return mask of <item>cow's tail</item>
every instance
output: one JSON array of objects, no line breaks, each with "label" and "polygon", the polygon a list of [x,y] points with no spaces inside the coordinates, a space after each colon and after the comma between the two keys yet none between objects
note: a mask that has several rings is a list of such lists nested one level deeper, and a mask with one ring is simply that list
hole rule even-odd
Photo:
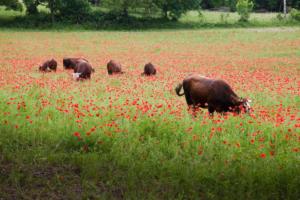
[{"label": "cow's tail", "polygon": [[177,95],[179,96],[183,96],[184,95],[184,91],[183,93],[180,93],[181,90],[183,86],[180,82],[180,85],[179,83],[175,89]]}]

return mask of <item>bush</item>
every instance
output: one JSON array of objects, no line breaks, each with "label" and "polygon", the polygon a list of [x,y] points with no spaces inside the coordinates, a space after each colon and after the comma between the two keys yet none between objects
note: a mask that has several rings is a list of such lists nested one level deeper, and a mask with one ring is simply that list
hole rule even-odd
[{"label": "bush", "polygon": [[10,9],[18,11],[22,11],[23,9],[22,4],[17,0],[0,0],[0,6],[4,6],[7,8],[5,9]]},{"label": "bush", "polygon": [[26,10],[27,14],[31,15],[35,15],[39,13],[38,12],[37,6],[39,5],[39,1],[35,0],[24,0],[23,2],[26,8]]},{"label": "bush", "polygon": [[282,21],[284,18],[284,16],[280,13],[279,12],[276,16],[276,18],[280,21]]},{"label": "bush", "polygon": [[252,1],[246,0],[238,0],[237,5],[236,3],[236,8],[239,15],[240,15],[240,19],[239,20],[244,22],[248,21],[248,20],[250,16],[250,14],[253,9],[254,5]]},{"label": "bush", "polygon": [[229,23],[228,22],[228,21],[230,14],[228,13],[221,13],[220,18],[220,23],[225,24]]},{"label": "bush", "polygon": [[231,12],[235,12],[236,10],[236,8],[237,0],[228,0],[224,2],[227,2],[227,6],[229,6]]},{"label": "bush", "polygon": [[174,21],[177,21],[181,16],[183,14],[190,10],[199,10],[200,8],[200,6],[201,0],[183,0],[185,1],[179,0],[156,0],[152,2],[162,11],[163,15],[165,18],[169,18]]},{"label": "bush", "polygon": [[63,0],[59,9],[60,14],[63,20],[65,20],[77,23],[81,23],[87,20],[91,12],[91,7],[89,2],[87,1],[89,0]]},{"label": "bush", "polygon": [[10,24],[14,27],[23,27],[34,28],[38,27],[39,28],[43,28],[49,26],[51,21],[51,17],[50,17],[49,13],[43,12],[39,12],[39,13],[32,15],[33,14],[22,16],[20,16],[16,17],[13,24]]},{"label": "bush", "polygon": [[295,20],[300,21],[300,10],[298,10],[293,8],[290,12],[290,17]]}]

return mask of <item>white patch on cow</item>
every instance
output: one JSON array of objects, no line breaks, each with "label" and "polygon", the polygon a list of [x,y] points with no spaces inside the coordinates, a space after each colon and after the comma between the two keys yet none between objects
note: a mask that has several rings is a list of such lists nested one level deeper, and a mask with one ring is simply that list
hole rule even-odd
[{"label": "white patch on cow", "polygon": [[246,112],[250,112],[251,106],[250,102],[253,102],[251,100],[247,100],[248,101],[244,102],[244,105]]},{"label": "white patch on cow", "polygon": [[76,80],[80,77],[81,73],[73,73],[73,79]]}]

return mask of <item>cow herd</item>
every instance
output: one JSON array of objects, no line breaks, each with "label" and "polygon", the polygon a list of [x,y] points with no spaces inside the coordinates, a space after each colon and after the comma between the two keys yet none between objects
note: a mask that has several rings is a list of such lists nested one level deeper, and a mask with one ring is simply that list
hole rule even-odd
[{"label": "cow herd", "polygon": [[[91,78],[91,74],[95,71],[91,65],[86,59],[82,58],[65,58],[64,57],[63,62],[64,69],[70,69],[74,71],[73,76],[75,80],[82,80],[89,79]],[[107,71],[109,75],[118,74],[123,74],[122,67],[120,63],[114,60],[110,60],[107,64]],[[43,72],[47,72],[56,71],[57,67],[57,63],[58,62],[53,59],[45,61],[42,65],[39,66],[39,71]],[[156,70],[155,66],[151,63],[147,63],[144,67],[144,72],[140,75],[151,76],[156,74]]]},{"label": "cow herd", "polygon": [[[182,83],[178,84],[175,90],[178,96],[182,96],[184,95],[189,108],[193,108],[192,109],[194,113],[199,108],[207,108],[210,114],[213,114],[215,111],[220,113],[229,112],[239,113],[243,111],[249,113],[251,109],[250,104],[251,100],[239,97],[225,81],[218,79],[212,79],[196,74],[190,74],[184,79]],[[86,59],[82,58],[64,58],[63,63],[64,69],[72,69],[74,72],[72,77],[76,80],[83,80],[91,78],[91,74],[95,71],[91,65]],[[109,75],[118,74],[123,74],[122,68],[121,64],[114,60],[110,60],[107,64],[107,71]],[[56,71],[57,67],[57,63],[54,58],[43,63],[39,68],[40,71],[45,72]],[[144,72],[140,74],[143,76],[149,76],[156,75],[156,70],[155,66],[151,63],[147,63],[144,67]],[[182,89],[183,87],[183,93],[180,93]]]}]

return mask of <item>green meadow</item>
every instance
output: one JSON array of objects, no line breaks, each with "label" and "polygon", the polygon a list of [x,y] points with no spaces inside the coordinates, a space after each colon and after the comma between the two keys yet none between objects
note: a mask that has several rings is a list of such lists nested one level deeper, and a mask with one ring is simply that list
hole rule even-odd
[{"label": "green meadow", "polygon": [[[220,29],[201,30],[119,31],[70,31],[66,32],[46,31],[27,31],[1,30],[0,36],[0,199],[270,199],[300,199],[300,179],[299,116],[300,100],[299,95],[300,37],[300,29],[295,27],[277,28]],[[205,109],[200,110],[195,118],[189,113],[184,97],[177,97],[174,88],[191,72],[215,78],[223,79],[230,84],[238,95],[252,100],[252,111],[250,115],[216,114],[212,118]],[[72,71],[63,70],[62,60],[65,57],[85,57],[96,70],[90,81],[77,81],[72,80]],[[125,74],[112,76],[107,75],[106,64],[111,59],[116,59],[121,63]],[[37,70],[40,63],[52,58],[58,61],[58,72],[42,73]],[[159,70],[155,77],[142,77],[143,65],[151,61]],[[265,20],[271,20],[273,14],[265,15]],[[217,14],[208,20],[219,21]],[[228,22],[234,21],[236,16],[230,16]],[[191,13],[191,19],[196,17]]]}]

